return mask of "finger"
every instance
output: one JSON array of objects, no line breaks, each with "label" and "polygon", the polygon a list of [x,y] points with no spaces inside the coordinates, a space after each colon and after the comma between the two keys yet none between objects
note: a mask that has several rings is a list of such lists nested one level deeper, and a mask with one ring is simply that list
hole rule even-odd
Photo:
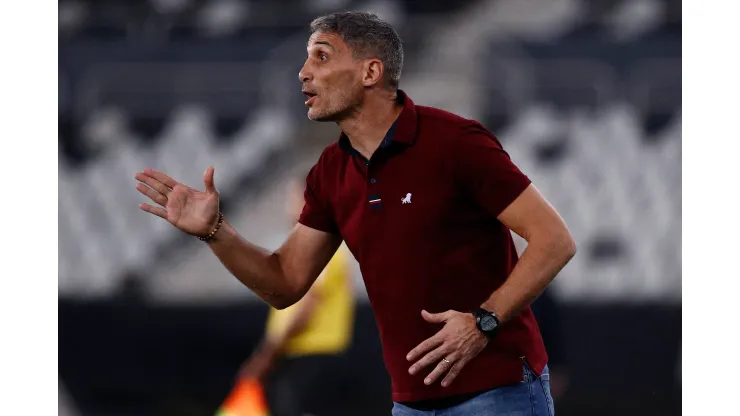
[{"label": "finger", "polygon": [[178,182],[172,178],[165,174],[156,170],[149,168],[144,169],[143,173],[148,176],[152,177],[158,181],[164,184],[169,188],[173,188],[180,182]]},{"label": "finger", "polygon": [[211,193],[215,193],[216,191],[215,185],[214,182],[214,172],[215,170],[213,166],[209,166],[206,170],[204,174],[204,180],[205,188],[206,192]]},{"label": "finger", "polygon": [[443,345],[431,351],[410,367],[409,372],[411,375],[416,374],[420,370],[430,365],[438,362],[447,355],[448,351],[444,344]]},{"label": "finger", "polygon": [[153,189],[167,198],[172,190],[162,182],[161,182],[155,178],[142,173],[137,173],[135,176],[136,179],[145,184],[149,187]]},{"label": "finger", "polygon": [[442,335],[438,331],[438,333],[424,341],[408,353],[406,357],[408,361],[415,361],[419,357],[434,348],[435,348],[443,343]]},{"label": "finger", "polygon": [[446,358],[447,361],[441,359],[433,371],[425,378],[424,382],[426,385],[430,385],[434,383],[438,378],[451,369],[452,366],[454,366],[455,360],[450,356]]},{"label": "finger", "polygon": [[449,319],[451,311],[448,311],[440,313],[430,313],[425,310],[422,310],[422,316],[427,322],[434,323],[442,323]]},{"label": "finger", "polygon": [[136,189],[141,193],[145,195],[151,199],[156,203],[162,206],[166,206],[168,199],[163,195],[157,192],[143,184],[140,183],[136,185]]},{"label": "finger", "polygon": [[164,208],[154,207],[148,204],[144,203],[141,204],[139,204],[139,208],[146,212],[150,213],[165,219],[167,218],[167,212]]},{"label": "finger", "polygon": [[459,374],[467,362],[468,361],[460,359],[452,365],[452,366],[445,377],[442,381],[441,385],[444,387],[448,387]]}]

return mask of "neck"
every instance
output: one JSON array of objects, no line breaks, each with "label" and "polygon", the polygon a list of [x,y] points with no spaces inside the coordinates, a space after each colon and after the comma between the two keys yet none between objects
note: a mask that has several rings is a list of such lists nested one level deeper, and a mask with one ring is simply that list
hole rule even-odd
[{"label": "neck", "polygon": [[341,129],[348,137],[352,146],[366,158],[369,160],[372,155],[382,142],[386,134],[394,122],[400,114],[402,110],[402,106],[398,105],[396,100],[397,92],[390,94],[384,94],[381,96],[370,96],[364,101],[362,106],[353,112],[352,116],[337,123]]}]

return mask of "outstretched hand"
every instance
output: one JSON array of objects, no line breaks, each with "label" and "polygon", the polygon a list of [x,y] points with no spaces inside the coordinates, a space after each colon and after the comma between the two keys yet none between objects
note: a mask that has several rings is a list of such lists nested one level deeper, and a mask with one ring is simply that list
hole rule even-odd
[{"label": "outstretched hand", "polygon": [[432,364],[436,364],[434,370],[425,378],[424,383],[430,385],[443,375],[447,374],[440,384],[444,387],[449,386],[467,363],[481,352],[488,343],[488,339],[476,326],[475,318],[472,314],[450,310],[445,312],[433,314],[423,310],[421,315],[429,323],[444,323],[444,327],[433,336],[424,341],[407,354],[407,360],[411,362],[416,361],[409,369],[409,373],[413,375]]},{"label": "outstretched hand", "polygon": [[165,219],[179,229],[187,233],[198,236],[206,236],[212,231],[218,221],[219,205],[219,194],[214,185],[214,167],[208,167],[203,175],[205,191],[200,191],[178,182],[167,175],[153,169],[145,169],[134,176],[140,182],[136,186],[137,190],[151,199],[158,206],[153,206],[147,203],[139,204],[140,209]]}]

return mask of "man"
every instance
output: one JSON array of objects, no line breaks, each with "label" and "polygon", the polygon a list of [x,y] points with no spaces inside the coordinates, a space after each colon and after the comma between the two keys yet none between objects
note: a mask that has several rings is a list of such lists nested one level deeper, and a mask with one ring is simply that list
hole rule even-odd
[{"label": "man", "polygon": [[[386,367],[391,377],[394,415],[430,415],[443,408],[446,415],[550,415],[553,410],[548,381],[547,357],[530,305],[575,253],[575,244],[562,219],[510,159],[496,138],[478,123],[441,110],[416,105],[398,86],[403,60],[401,40],[390,25],[371,14],[347,12],[320,17],[312,22],[306,61],[299,74],[310,120],[336,122],[342,131],[338,142],[327,147],[307,176],[304,207],[298,224],[277,252],[269,251],[246,242],[220,215],[213,166],[204,172],[204,192],[188,187],[151,168],[137,174],[138,189],[162,207],[141,204],[142,210],[164,218],[181,230],[206,240],[217,257],[240,281],[276,308],[286,308],[302,298],[343,240],[358,260],[379,330]],[[510,230],[523,237],[529,244],[519,260]]]},{"label": "man", "polygon": [[[354,300],[350,278],[349,255],[343,245],[336,253],[307,294],[296,304],[281,310],[271,308],[268,317],[265,338],[243,367],[236,385],[224,404],[225,415],[244,416],[253,414],[246,411],[242,413],[238,409],[253,406],[254,391],[263,383],[267,383],[267,397],[272,416],[300,416],[306,414],[320,414],[319,410],[331,402],[339,382],[338,371],[343,365],[342,358],[351,341],[354,315]],[[303,186],[291,181],[289,187],[287,213],[295,226],[303,206]]]}]

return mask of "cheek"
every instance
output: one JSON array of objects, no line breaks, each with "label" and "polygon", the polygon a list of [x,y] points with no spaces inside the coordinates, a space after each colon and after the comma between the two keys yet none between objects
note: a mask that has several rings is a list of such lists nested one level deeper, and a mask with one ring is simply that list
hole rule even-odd
[{"label": "cheek", "polygon": [[327,93],[322,94],[320,105],[323,108],[332,108],[343,107],[355,100],[362,86],[353,71],[336,71],[323,78],[324,84],[327,88]]},{"label": "cheek", "polygon": [[360,83],[361,85],[361,79],[355,71],[349,70],[345,70],[337,73],[334,79],[335,85],[339,86],[341,91],[345,94],[349,94],[354,93]]},{"label": "cheek", "polygon": [[361,81],[355,75],[351,73],[344,76],[341,83],[342,87],[340,92],[344,102],[354,102],[361,93],[363,89]]}]

